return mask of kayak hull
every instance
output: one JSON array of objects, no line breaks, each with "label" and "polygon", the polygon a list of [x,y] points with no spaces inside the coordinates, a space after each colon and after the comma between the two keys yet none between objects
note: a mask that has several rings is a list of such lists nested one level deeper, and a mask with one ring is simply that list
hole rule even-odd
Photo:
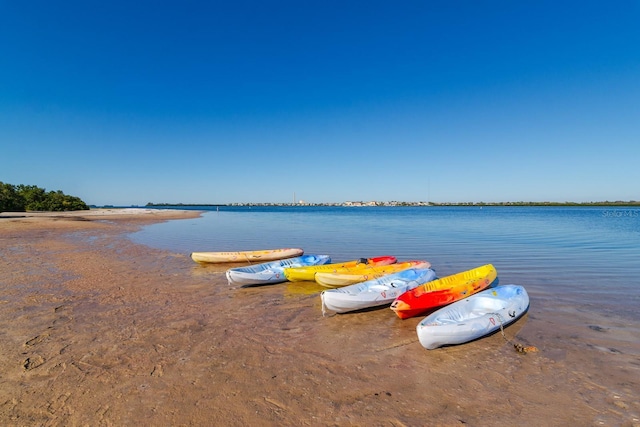
[{"label": "kayak hull", "polygon": [[381,257],[368,258],[364,258],[348,261],[341,263],[336,263],[313,266],[285,268],[284,273],[286,277],[289,281],[314,281],[316,273],[321,272],[326,272],[331,273],[343,268],[353,268],[361,265],[364,266],[382,266],[396,263],[397,259],[393,256],[379,256]]},{"label": "kayak hull", "polygon": [[287,281],[284,271],[284,268],[326,264],[331,262],[329,255],[302,255],[302,256],[247,266],[243,267],[231,268],[226,271],[226,276],[229,284],[245,286],[254,285],[261,285],[281,283]]},{"label": "kayak hull", "polygon": [[411,268],[387,275],[380,278],[367,281],[339,288],[326,290],[321,293],[323,314],[327,311],[342,313],[391,304],[397,296],[415,287],[435,279],[436,275],[434,270],[428,268],[418,269]]},{"label": "kayak hull", "polygon": [[426,261],[413,260],[384,266],[373,266],[355,267],[352,269],[339,270],[338,272],[320,272],[315,274],[315,281],[322,286],[329,288],[334,288],[346,286],[383,277],[383,276],[411,268],[420,268],[424,269],[432,267],[430,263]]},{"label": "kayak hull", "polygon": [[493,265],[489,264],[439,279],[417,287],[404,293],[394,300],[390,307],[400,318],[405,319],[423,314],[430,310],[455,302],[485,289],[493,283],[497,277],[497,271]]},{"label": "kayak hull", "polygon": [[304,251],[300,248],[282,248],[280,249],[274,249],[247,251],[223,252],[194,252],[190,254],[193,261],[200,263],[220,263],[245,262],[263,262],[289,258],[303,255]]},{"label": "kayak hull", "polygon": [[524,287],[516,285],[501,285],[475,294],[437,310],[426,317],[417,325],[416,330],[421,345],[429,350],[448,345],[462,344],[490,334],[520,318],[529,308],[529,297]]}]

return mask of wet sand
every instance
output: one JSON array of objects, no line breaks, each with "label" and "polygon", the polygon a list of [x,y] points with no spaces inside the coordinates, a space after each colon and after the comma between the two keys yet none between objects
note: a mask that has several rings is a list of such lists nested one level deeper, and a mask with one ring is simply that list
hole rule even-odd
[{"label": "wet sand", "polygon": [[519,354],[499,333],[468,344],[429,351],[420,347],[414,330],[420,318],[401,320],[385,309],[322,318],[318,289],[311,283],[284,284],[251,288],[228,287],[223,273],[228,266],[203,266],[193,263],[187,254],[170,253],[131,243],[126,234],[153,222],[198,216],[199,212],[148,210],[122,211],[114,209],[60,214],[0,214],[0,424],[9,426],[246,425],[478,426],[509,425],[540,426],[594,425],[640,426],[640,346],[637,326],[606,315],[600,319],[585,310],[554,306],[553,299],[528,288],[532,306],[528,314],[504,331],[509,340],[539,348],[537,353]]}]

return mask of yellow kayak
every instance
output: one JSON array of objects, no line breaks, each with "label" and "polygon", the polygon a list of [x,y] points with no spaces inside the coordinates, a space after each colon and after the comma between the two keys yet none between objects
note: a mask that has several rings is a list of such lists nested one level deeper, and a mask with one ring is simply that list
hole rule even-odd
[{"label": "yellow kayak", "polygon": [[347,261],[342,263],[336,263],[312,266],[294,267],[284,269],[284,274],[289,281],[313,281],[317,272],[334,272],[344,268],[352,268],[360,266],[383,266],[393,264],[397,261],[396,257],[390,256],[379,256],[381,257],[367,258],[363,258],[356,260]]},{"label": "yellow kayak", "polygon": [[303,255],[303,249],[297,248],[284,248],[280,249],[257,250],[249,251],[221,252],[195,252],[191,253],[191,257],[195,262],[202,263],[221,263],[244,262],[264,262],[295,257]]},{"label": "yellow kayak", "polygon": [[379,278],[389,274],[399,272],[409,268],[430,268],[431,264],[428,261],[415,260],[383,266],[357,266],[350,268],[339,269],[337,272],[319,272],[315,274],[315,281],[321,285],[330,288],[340,287]]}]

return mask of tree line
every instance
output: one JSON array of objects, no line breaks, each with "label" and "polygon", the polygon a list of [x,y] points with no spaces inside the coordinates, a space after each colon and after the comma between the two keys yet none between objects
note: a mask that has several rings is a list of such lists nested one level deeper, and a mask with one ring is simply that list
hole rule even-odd
[{"label": "tree line", "polygon": [[62,191],[47,191],[43,188],[32,185],[16,185],[0,182],[0,212],[7,211],[15,211],[19,212],[28,211],[65,211],[88,210],[89,208],[84,201],[77,197],[64,194]]}]

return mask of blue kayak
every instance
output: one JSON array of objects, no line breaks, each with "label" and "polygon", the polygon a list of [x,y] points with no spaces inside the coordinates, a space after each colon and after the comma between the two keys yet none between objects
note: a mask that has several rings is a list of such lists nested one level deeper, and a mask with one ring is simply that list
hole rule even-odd
[{"label": "blue kayak", "polygon": [[244,267],[231,268],[226,271],[226,276],[229,284],[245,286],[250,285],[260,285],[281,283],[287,281],[284,271],[285,268],[310,266],[326,264],[331,262],[331,258],[327,255],[302,255],[302,256],[274,261],[251,265]]}]

